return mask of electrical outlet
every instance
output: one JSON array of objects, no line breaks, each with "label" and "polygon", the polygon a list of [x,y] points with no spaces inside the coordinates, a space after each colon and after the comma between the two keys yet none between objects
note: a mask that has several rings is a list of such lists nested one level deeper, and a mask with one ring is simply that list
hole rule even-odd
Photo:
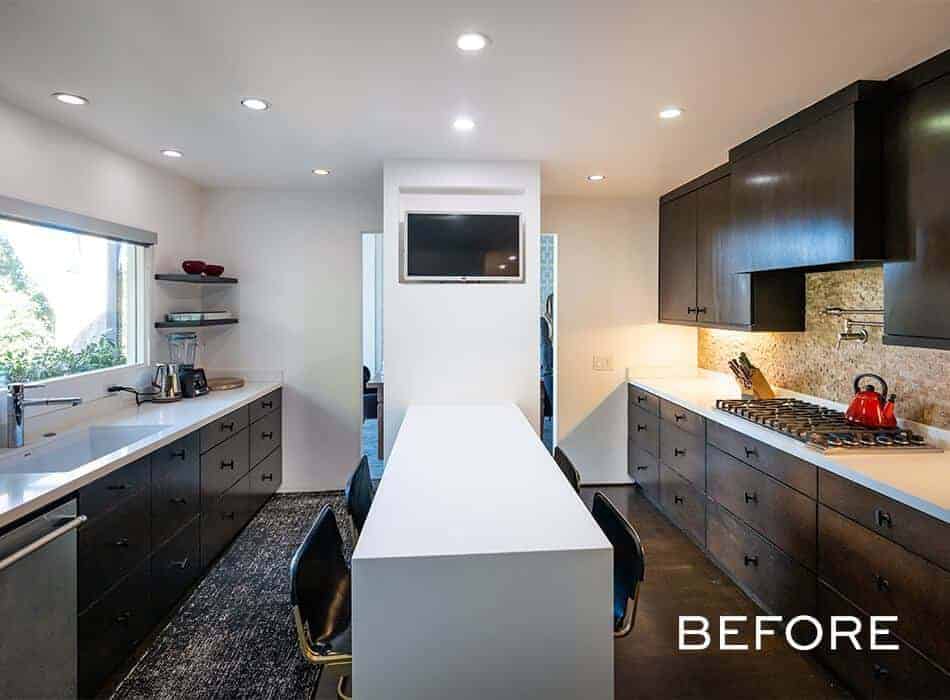
[{"label": "electrical outlet", "polygon": [[603,356],[593,355],[593,370],[606,372],[613,371],[613,361],[612,356]]}]

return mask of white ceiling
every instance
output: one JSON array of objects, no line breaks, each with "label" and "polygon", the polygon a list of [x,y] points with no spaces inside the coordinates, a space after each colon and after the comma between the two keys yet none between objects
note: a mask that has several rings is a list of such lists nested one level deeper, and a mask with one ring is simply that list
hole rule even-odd
[{"label": "white ceiling", "polygon": [[[379,186],[384,158],[409,157],[542,160],[544,194],[655,195],[724,161],[729,147],[857,78],[883,78],[950,47],[950,0],[469,0],[377,0],[0,0],[0,98],[76,129],[109,146],[177,172],[206,186],[357,188]],[[489,33],[494,44],[480,56],[461,55],[454,47],[455,36],[468,29]],[[92,104],[79,108],[64,107],[48,96],[59,89],[87,96]],[[251,95],[271,100],[273,109],[258,114],[239,107],[239,99]],[[450,129],[453,118],[463,112],[477,120],[476,131],[463,135]],[[685,115],[674,123],[657,120],[657,110],[671,103],[684,107]],[[182,148],[186,158],[172,162],[157,154],[164,147]],[[609,180],[594,186],[583,179],[590,172],[604,172]],[[309,175],[315,166],[333,169],[330,179]]]}]

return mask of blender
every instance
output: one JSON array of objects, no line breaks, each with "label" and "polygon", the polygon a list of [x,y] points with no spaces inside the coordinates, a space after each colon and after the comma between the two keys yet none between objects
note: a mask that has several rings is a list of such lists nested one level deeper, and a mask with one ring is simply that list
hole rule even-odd
[{"label": "blender", "polygon": [[193,332],[176,332],[168,336],[170,364],[177,365],[181,387],[182,397],[191,398],[207,394],[209,390],[206,377],[203,369],[195,367],[197,355],[198,343],[197,334]]}]

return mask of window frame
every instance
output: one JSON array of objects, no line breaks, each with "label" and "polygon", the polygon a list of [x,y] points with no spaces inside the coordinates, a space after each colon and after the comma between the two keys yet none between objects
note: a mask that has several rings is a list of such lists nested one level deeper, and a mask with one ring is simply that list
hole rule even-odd
[{"label": "window frame", "polygon": [[[133,245],[131,278],[134,282],[134,303],[130,305],[129,325],[136,329],[129,342],[135,344],[134,351],[129,347],[129,356],[135,358],[136,362],[41,380],[41,385],[58,393],[71,393],[87,400],[107,395],[106,388],[112,384],[140,384],[151,361],[149,322],[151,303],[149,281],[151,277],[153,248],[157,243],[157,233],[0,195],[0,218],[77,234],[93,236]],[[35,410],[37,414],[47,413],[57,408]],[[52,391],[45,391],[46,395],[52,395]]]}]

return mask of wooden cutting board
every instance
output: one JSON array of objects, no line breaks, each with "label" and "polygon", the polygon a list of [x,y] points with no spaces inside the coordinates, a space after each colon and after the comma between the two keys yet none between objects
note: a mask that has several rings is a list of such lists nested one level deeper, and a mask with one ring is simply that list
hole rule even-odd
[{"label": "wooden cutting board", "polygon": [[245,379],[238,377],[220,377],[208,379],[208,386],[211,391],[222,391],[235,389],[243,387],[245,384]]}]

